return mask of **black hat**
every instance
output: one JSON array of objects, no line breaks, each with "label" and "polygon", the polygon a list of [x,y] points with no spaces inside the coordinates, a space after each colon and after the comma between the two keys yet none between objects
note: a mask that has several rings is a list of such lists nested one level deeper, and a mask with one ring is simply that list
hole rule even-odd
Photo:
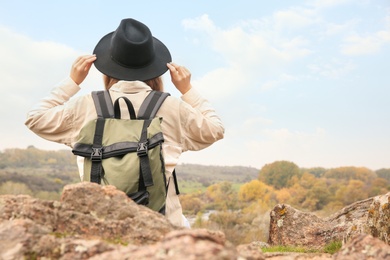
[{"label": "black hat", "polygon": [[116,31],[110,33],[104,36],[98,43],[95,48],[93,53],[98,57],[94,63],[96,68],[105,75],[121,80],[127,80],[131,81],[136,80],[144,81],[163,75],[168,69],[166,64],[171,62],[171,56],[167,47],[160,41],[152,35],[148,27],[139,21],[132,19],[123,19]]}]

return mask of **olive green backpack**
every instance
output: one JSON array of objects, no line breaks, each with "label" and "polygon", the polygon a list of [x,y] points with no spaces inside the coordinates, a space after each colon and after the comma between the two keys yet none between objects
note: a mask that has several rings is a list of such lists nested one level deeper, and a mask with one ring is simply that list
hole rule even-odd
[{"label": "olive green backpack", "polygon": [[[84,157],[84,181],[89,181],[104,185],[113,185],[124,192],[137,203],[148,207],[165,215],[165,205],[167,189],[164,160],[162,152],[162,145],[164,139],[160,124],[163,119],[155,116],[159,108],[169,94],[152,90],[141,106],[137,116],[130,100],[123,96],[118,98],[113,105],[108,91],[94,91],[92,94],[98,118],[87,123],[82,129],[77,142],[72,149],[73,154]],[[121,119],[120,103],[121,98],[126,103],[131,119]],[[174,175],[175,186],[178,194],[176,179]]]}]

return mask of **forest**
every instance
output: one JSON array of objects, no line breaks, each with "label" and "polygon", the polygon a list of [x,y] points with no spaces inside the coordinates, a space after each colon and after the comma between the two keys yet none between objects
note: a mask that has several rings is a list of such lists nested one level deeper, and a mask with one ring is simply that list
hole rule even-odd
[{"label": "forest", "polygon": [[[180,198],[183,208],[184,214],[188,217],[194,228],[205,228],[223,231],[228,239],[235,244],[242,244],[254,241],[267,241],[269,218],[269,212],[275,205],[283,203],[288,204],[302,211],[312,212],[321,217],[329,216],[333,213],[354,202],[385,193],[390,192],[390,169],[384,169],[372,170],[364,167],[344,166],[328,169],[320,167],[310,168],[302,168],[292,162],[286,161],[276,161],[265,165],[260,169],[238,166],[234,167],[222,166],[211,166],[187,164],[178,165],[176,169],[178,176],[179,188],[181,193]],[[69,150],[47,151],[30,146],[26,149],[6,149],[0,153],[0,194],[26,194],[40,199],[59,200],[64,185],[80,182],[74,155]]]}]

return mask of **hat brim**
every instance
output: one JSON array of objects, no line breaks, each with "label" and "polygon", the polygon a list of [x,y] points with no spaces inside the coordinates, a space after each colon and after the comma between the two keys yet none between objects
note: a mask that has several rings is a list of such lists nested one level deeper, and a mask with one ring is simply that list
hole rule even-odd
[{"label": "hat brim", "polygon": [[116,62],[111,58],[110,51],[110,46],[111,38],[114,32],[111,32],[103,37],[98,43],[95,48],[93,52],[97,58],[94,63],[95,67],[102,73],[115,79],[133,81],[138,80],[143,81],[155,78],[160,76],[164,74],[168,69],[166,64],[172,61],[170,53],[167,47],[160,41],[157,38],[153,37],[153,42],[155,50],[155,56],[152,62],[145,66],[140,68],[132,68],[126,67]]}]

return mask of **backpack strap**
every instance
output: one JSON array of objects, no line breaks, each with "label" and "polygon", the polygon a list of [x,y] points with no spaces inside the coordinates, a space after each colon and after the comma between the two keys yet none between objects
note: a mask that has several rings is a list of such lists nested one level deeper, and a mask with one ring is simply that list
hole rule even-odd
[{"label": "backpack strap", "polygon": [[94,100],[95,107],[98,117],[109,118],[114,118],[115,112],[114,114],[114,109],[110,95],[108,90],[104,91],[93,91],[92,94],[93,102]]},{"label": "backpack strap", "polygon": [[92,163],[91,168],[90,178],[91,182],[101,184],[101,176],[103,172],[102,165],[102,157],[103,153],[102,148],[102,144],[103,134],[105,122],[105,118],[114,118],[114,110],[109,92],[107,91],[92,91],[92,96],[95,106],[96,111],[98,116],[96,123],[95,131],[92,148],[91,159]]},{"label": "backpack strap", "polygon": [[177,176],[175,170],[175,168],[172,173],[173,178],[175,187],[176,195],[179,195],[180,193],[178,184],[177,180]]},{"label": "backpack strap", "polygon": [[131,119],[135,120],[136,118],[135,111],[133,106],[130,100],[124,96],[122,96],[117,99],[114,104],[114,115],[116,119],[121,119],[121,117],[120,102],[119,104],[120,99],[123,99],[125,102],[127,106],[129,112],[130,118]]},{"label": "backpack strap", "polygon": [[140,108],[138,114],[138,119],[150,119],[154,118],[157,112],[164,101],[170,94],[165,92],[153,91],[151,91],[145,99]]},{"label": "backpack strap", "polygon": [[[172,173],[172,175],[174,183],[176,195],[180,195],[179,186],[178,187],[177,176],[175,170],[175,168]],[[168,183],[166,187],[166,191],[168,192],[170,181],[168,181]]]},{"label": "backpack strap", "polygon": [[91,160],[92,164],[91,166],[90,181],[93,182],[100,184],[101,183],[102,167],[102,158],[103,154],[102,145],[103,134],[105,122],[105,118],[99,117],[98,116],[95,129],[95,133],[92,147]]},{"label": "backpack strap", "polygon": [[147,129],[152,121],[161,105],[169,94],[169,93],[160,92],[156,91],[151,91],[145,99],[140,108],[138,114],[138,119],[143,119],[144,122],[140,138],[138,145],[137,154],[140,160],[140,183],[141,181],[140,190],[145,188],[153,185],[153,181],[150,166],[147,150],[148,150]]}]

